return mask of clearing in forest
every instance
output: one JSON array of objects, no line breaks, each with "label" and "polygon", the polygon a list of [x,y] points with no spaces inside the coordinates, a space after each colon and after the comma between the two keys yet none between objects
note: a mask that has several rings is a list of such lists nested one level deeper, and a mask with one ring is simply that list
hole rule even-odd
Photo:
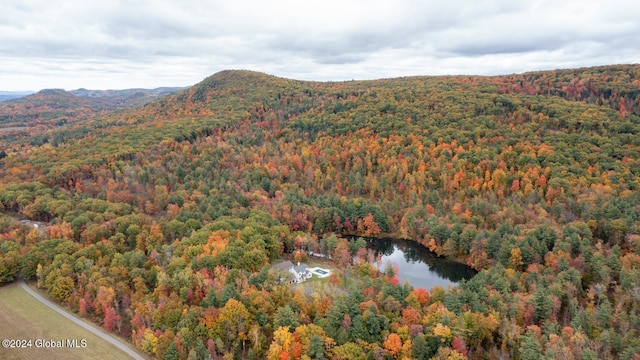
[{"label": "clearing in forest", "polygon": [[[0,346],[0,359],[45,359],[49,360],[62,359],[130,359],[131,357],[97,336],[82,328],[35,299],[21,288],[18,283],[0,287],[0,337],[3,341],[3,346]],[[22,340],[22,348],[6,348],[6,340]],[[63,347],[43,347],[59,345],[58,341],[62,341]],[[31,347],[27,341],[31,341]]]}]

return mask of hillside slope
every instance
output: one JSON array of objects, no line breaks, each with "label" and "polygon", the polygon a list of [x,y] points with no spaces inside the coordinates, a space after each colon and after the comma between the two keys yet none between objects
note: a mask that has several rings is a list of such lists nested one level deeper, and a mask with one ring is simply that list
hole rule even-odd
[{"label": "hillside slope", "polygon": [[20,151],[49,142],[56,145],[67,140],[66,129],[72,128],[75,123],[99,118],[115,111],[135,108],[177,91],[182,88],[158,88],[154,89],[96,90],[77,89],[69,92],[59,89],[48,89],[16,99],[0,103],[0,138],[3,142],[0,146],[1,151],[13,150]]},{"label": "hillside slope", "polygon": [[4,127],[13,126],[32,126],[42,123],[55,122],[57,126],[80,119],[85,120],[94,116],[101,112],[122,109],[128,109],[140,106],[160,97],[177,91],[182,88],[159,88],[152,89],[105,90],[105,91],[81,89],[70,91],[59,89],[45,89],[33,94],[0,103],[0,126]]}]

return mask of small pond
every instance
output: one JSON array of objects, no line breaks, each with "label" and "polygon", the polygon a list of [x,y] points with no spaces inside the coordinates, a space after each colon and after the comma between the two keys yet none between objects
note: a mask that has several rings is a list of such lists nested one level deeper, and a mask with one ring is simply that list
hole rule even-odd
[{"label": "small pond", "polygon": [[401,283],[407,280],[415,288],[421,287],[426,289],[430,289],[435,286],[439,285],[446,289],[450,285],[454,286],[463,279],[467,280],[474,276],[477,272],[469,266],[440,257],[417,242],[400,239],[386,238],[378,239],[367,239],[368,248],[374,250],[376,255],[381,257],[379,268],[383,272],[389,262],[398,268],[398,276]]}]

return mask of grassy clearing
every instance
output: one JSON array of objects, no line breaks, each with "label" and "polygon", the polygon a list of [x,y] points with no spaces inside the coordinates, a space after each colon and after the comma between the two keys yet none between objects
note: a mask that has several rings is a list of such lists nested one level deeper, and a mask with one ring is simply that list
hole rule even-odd
[{"label": "grassy clearing", "polygon": [[[16,349],[0,347],[0,359],[45,359],[49,360],[64,359],[131,359],[128,355],[120,351],[120,350],[65,318],[32,297],[16,284],[0,287],[0,339],[17,339],[32,340],[32,347]],[[66,344],[66,339],[86,339],[86,348],[36,348],[36,339],[55,340],[62,340]]]},{"label": "grassy clearing", "polygon": [[328,277],[324,278],[320,278],[314,275],[311,279],[306,280],[305,283],[312,284],[314,284],[325,285],[329,283],[329,279]]}]

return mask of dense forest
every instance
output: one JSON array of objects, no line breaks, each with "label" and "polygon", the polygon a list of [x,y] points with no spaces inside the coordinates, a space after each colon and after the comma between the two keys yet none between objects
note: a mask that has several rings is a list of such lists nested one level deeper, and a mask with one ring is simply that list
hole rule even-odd
[{"label": "dense forest", "polygon": [[[638,359],[640,347],[640,65],[622,65],[487,77],[473,76],[411,77],[370,81],[303,82],[246,71],[222,71],[194,86],[133,109],[91,114],[0,143],[0,281],[35,280],[51,297],[74,311],[131,340],[136,347],[159,359],[432,359]],[[453,288],[420,289],[399,281],[393,267],[379,273],[361,241],[345,239],[346,234],[374,238],[383,235],[412,239],[442,256],[467,264],[480,272]],[[307,260],[309,252],[325,255],[334,271],[328,281],[293,288],[272,265],[284,259]],[[18,221],[23,219],[47,223],[39,229]],[[71,103],[64,114],[85,111]]]},{"label": "dense forest", "polygon": [[[8,101],[0,101],[0,140],[5,143],[2,150],[19,146],[26,142],[32,145],[41,145],[49,140],[48,134],[49,130],[71,124],[80,121],[85,121],[114,111],[134,108],[148,103],[160,97],[177,91],[182,88],[171,88],[167,87],[152,89],[99,90],[80,89],[69,91],[58,89],[46,89],[34,94]],[[52,137],[51,142],[55,145],[63,139]]]}]

